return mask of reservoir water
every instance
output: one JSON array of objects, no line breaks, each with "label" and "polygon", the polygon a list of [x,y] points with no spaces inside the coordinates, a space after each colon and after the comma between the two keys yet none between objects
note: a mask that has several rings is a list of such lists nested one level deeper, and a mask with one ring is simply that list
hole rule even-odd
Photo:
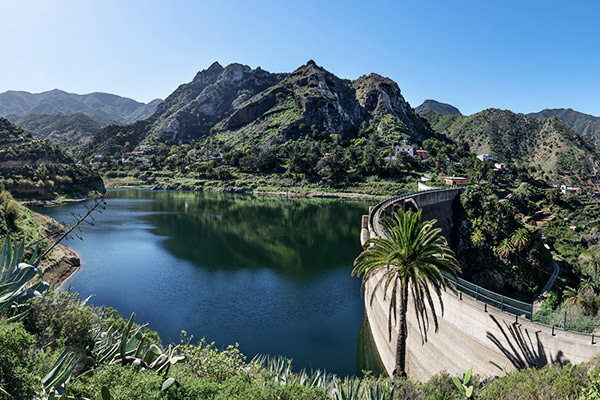
[{"label": "reservoir water", "polygon": [[[84,297],[93,294],[92,304],[113,307],[126,317],[135,310],[137,322],[148,322],[150,328],[157,331],[165,343],[178,343],[182,329],[197,339],[204,337],[221,348],[237,342],[248,359],[257,354],[283,355],[293,359],[294,370],[316,368],[340,375],[354,375],[357,371],[357,347],[363,311],[363,302],[360,296],[360,279],[351,276],[353,259],[360,253],[359,234],[361,217],[374,202],[269,197],[215,193],[159,192],[136,190],[111,190],[106,211],[95,215],[95,226],[84,227],[83,239],[63,242],[78,252],[82,259],[82,268],[66,283]],[[68,224],[74,220],[70,212],[85,213],[82,203],[39,210]]]}]

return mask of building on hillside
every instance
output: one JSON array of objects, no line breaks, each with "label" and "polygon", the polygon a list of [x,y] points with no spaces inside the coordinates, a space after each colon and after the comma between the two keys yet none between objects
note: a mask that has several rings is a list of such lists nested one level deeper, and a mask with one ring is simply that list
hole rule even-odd
[{"label": "building on hillside", "polygon": [[412,146],[403,146],[397,145],[395,149],[395,156],[397,157],[398,153],[402,151],[407,152],[412,158],[414,155],[414,147]]},{"label": "building on hillside", "polygon": [[423,159],[423,160],[428,159],[428,151],[421,149],[417,149],[416,151],[415,149],[415,154]]},{"label": "building on hillside", "polygon": [[494,170],[499,170],[497,171],[506,170],[506,165],[505,163],[497,162],[495,163],[494,164]]},{"label": "building on hillside", "polygon": [[139,151],[144,151],[149,147],[146,145],[140,145],[139,147]]},{"label": "building on hillside", "polygon": [[485,154],[481,154],[477,155],[477,158],[482,161],[489,162],[493,162],[494,160],[494,158],[492,154],[483,153]]},{"label": "building on hillside", "polygon": [[454,176],[450,177],[444,177],[444,184],[448,185],[449,186],[467,186],[468,184],[468,178],[464,177],[459,177]]},{"label": "building on hillside", "polygon": [[567,186],[563,184],[560,189],[562,194],[572,193],[577,195],[581,195],[583,192],[581,188],[579,187],[573,187]]}]

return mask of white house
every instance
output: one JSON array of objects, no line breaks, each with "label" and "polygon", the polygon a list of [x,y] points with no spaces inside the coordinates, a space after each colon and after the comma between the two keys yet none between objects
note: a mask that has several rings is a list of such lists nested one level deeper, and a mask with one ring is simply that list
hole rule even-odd
[{"label": "white house", "polygon": [[397,158],[398,153],[402,151],[407,152],[412,158],[414,155],[414,147],[410,146],[403,146],[397,145],[395,151],[395,157]]},{"label": "white house", "polygon": [[492,154],[480,154],[476,156],[479,160],[489,162],[493,162],[494,160],[494,158]]}]

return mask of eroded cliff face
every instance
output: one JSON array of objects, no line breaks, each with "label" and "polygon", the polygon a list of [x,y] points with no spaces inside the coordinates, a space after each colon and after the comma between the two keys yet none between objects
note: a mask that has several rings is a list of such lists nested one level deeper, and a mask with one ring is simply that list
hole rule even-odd
[{"label": "eroded cliff face", "polygon": [[337,134],[343,137],[355,133],[363,126],[387,116],[404,125],[407,131],[413,131],[415,138],[420,138],[427,128],[420,118],[416,116],[409,104],[405,101],[396,83],[391,80],[375,74],[364,76],[354,81],[339,78],[324,69],[311,60],[306,64],[287,76],[279,83],[258,94],[236,107],[232,114],[221,127],[225,130],[239,130],[242,134],[251,136],[260,131],[271,133],[278,132],[285,136],[297,136],[314,131],[326,134]]},{"label": "eroded cliff face", "polygon": [[97,141],[90,146],[87,155],[97,152],[116,152],[126,139],[133,146],[142,143],[154,143],[181,144],[218,135],[221,144],[225,149],[247,144],[255,145],[271,143],[276,137],[281,142],[305,136],[317,139],[335,134],[345,138],[355,136],[360,129],[374,126],[380,132],[396,132],[419,142],[431,134],[429,128],[404,99],[398,86],[394,81],[375,74],[361,77],[354,81],[339,78],[311,60],[291,73],[271,73],[260,68],[253,69],[242,64],[233,64],[223,67],[217,63],[198,73],[191,82],[180,86],[158,106],[154,114],[137,124],[119,128],[109,127],[95,137],[103,137],[101,144]]},{"label": "eroded cliff face", "polygon": [[149,118],[152,122],[151,131],[156,137],[180,144],[193,138],[208,135],[211,128],[229,115],[235,110],[235,106],[250,97],[277,83],[284,75],[270,73],[259,68],[253,70],[249,67],[239,64],[231,64],[224,68],[219,63],[215,62],[206,70],[200,71],[190,83],[182,85],[157,107],[156,112]]}]

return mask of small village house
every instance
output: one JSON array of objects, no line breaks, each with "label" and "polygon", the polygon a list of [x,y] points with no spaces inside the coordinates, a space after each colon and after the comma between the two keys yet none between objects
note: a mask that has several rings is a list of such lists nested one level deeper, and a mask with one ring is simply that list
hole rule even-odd
[{"label": "small village house", "polygon": [[492,154],[483,153],[485,154],[481,154],[477,155],[477,158],[482,161],[489,162],[493,162],[494,160],[494,158]]},{"label": "small village house", "polygon": [[416,151],[415,149],[415,154],[423,159],[423,160],[428,159],[428,151],[421,149],[417,149]]},{"label": "small village house", "polygon": [[450,177],[444,177],[444,184],[448,185],[449,186],[467,186],[468,184],[468,178],[464,177],[459,177],[454,176]]}]

